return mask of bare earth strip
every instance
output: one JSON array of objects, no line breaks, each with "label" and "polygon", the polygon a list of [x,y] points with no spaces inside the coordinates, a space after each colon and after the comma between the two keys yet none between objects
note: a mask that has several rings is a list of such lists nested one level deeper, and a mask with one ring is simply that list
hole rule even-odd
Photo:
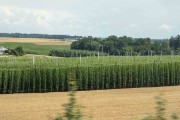
[{"label": "bare earth strip", "polygon": [[[167,115],[169,116],[171,112],[176,112],[180,117],[180,86],[175,87],[171,87],[149,88],[127,89],[106,90],[98,91],[85,91],[77,93],[78,103],[84,106],[83,111],[86,115],[93,116],[93,120],[136,120],[141,117],[155,112],[155,104],[154,97],[160,93],[164,93],[164,96],[167,101]],[[48,118],[54,116],[58,113],[62,113],[64,109],[62,106],[65,103],[67,103],[68,97],[67,93],[63,92],[64,93],[58,93],[24,94],[16,94],[0,95],[0,119],[3,120],[48,120]]]},{"label": "bare earth strip", "polygon": [[27,43],[33,43],[39,45],[69,45],[73,42],[70,42],[62,41],[62,38],[61,40],[57,39],[48,39],[34,38],[12,38],[4,37],[0,37],[0,42],[12,42]]}]

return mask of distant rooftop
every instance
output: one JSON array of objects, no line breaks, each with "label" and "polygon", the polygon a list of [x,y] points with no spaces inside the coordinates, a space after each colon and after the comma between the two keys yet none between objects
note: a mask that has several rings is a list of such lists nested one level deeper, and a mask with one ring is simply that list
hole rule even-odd
[{"label": "distant rooftop", "polygon": [[3,46],[0,46],[0,51],[4,51],[9,50]]}]

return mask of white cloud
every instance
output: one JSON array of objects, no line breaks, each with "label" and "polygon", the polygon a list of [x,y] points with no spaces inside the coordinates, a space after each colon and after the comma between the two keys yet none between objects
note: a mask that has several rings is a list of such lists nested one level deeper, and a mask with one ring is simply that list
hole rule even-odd
[{"label": "white cloud", "polygon": [[6,18],[1,21],[4,22],[6,24],[11,24],[11,22],[7,19]]},{"label": "white cloud", "polygon": [[158,29],[165,30],[170,30],[175,28],[175,26],[164,24],[160,26],[159,25]]},{"label": "white cloud", "polygon": [[92,31],[95,29],[92,27],[87,27],[87,30]]},{"label": "white cloud", "polygon": [[36,19],[37,24],[42,27],[49,29],[53,29],[51,25],[53,23],[55,19],[54,13],[53,15],[51,12],[50,12],[43,10],[33,10],[31,11]]},{"label": "white cloud", "polygon": [[120,9],[118,8],[112,8],[112,12],[120,12]]},{"label": "white cloud", "polygon": [[[38,28],[38,27],[42,29],[50,30],[50,31],[59,26],[72,26],[78,28],[82,27],[81,26],[76,24],[78,20],[77,20],[76,16],[68,12],[64,11],[46,10],[42,9],[38,9],[30,8],[32,9],[26,8],[20,8],[16,6],[0,6],[0,15],[1,19],[0,22],[0,26],[3,25],[11,26],[11,28],[19,26],[25,26],[29,25],[29,27],[33,27]],[[70,21],[71,19],[71,22],[67,22]]]},{"label": "white cloud", "polygon": [[131,24],[129,25],[128,25],[124,27],[123,26],[123,30],[133,30],[133,31],[138,29],[139,27],[139,25],[137,24]]},{"label": "white cloud", "polygon": [[0,0],[0,32],[15,32],[36,33],[59,34],[81,35],[83,36],[88,35],[106,37],[113,34],[118,36],[125,35],[135,37],[166,38],[170,36],[179,34],[180,28],[180,17],[178,11],[180,11],[180,0],[112,0],[114,1],[106,0],[42,0],[4,0]]},{"label": "white cloud", "polygon": [[1,13],[5,14],[7,17],[15,16],[15,15],[11,9],[10,10],[8,6],[2,6],[4,5],[0,6],[0,9]]},{"label": "white cloud", "polygon": [[127,27],[134,28],[135,28],[139,26],[140,25],[134,24],[132,24]]},{"label": "white cloud", "polygon": [[101,24],[103,25],[107,25],[109,23],[106,21],[102,21]]}]

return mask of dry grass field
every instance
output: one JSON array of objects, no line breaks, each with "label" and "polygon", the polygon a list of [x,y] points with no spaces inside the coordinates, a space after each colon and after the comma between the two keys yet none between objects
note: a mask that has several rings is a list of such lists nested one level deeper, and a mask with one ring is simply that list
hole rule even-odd
[{"label": "dry grass field", "polygon": [[15,43],[13,42],[22,43],[33,43],[39,45],[69,45],[73,42],[68,42],[60,40],[54,39],[48,39],[34,38],[14,38],[4,37],[0,37],[0,42],[11,42]]},{"label": "dry grass field", "polygon": [[[136,120],[144,116],[155,112],[155,104],[154,97],[160,93],[164,93],[164,97],[167,101],[167,113],[168,117],[172,112],[176,112],[180,116],[180,86],[175,87],[170,87],[150,88],[128,89],[107,90],[97,91],[85,91],[77,93],[78,103],[84,106],[83,111],[87,116],[93,116],[93,120]],[[0,95],[0,119],[3,120],[47,120],[51,117],[56,115],[58,113],[62,113],[64,109],[62,106],[65,103],[67,103],[68,97],[67,93],[63,92],[64,93],[58,93],[24,94],[16,94]]]}]

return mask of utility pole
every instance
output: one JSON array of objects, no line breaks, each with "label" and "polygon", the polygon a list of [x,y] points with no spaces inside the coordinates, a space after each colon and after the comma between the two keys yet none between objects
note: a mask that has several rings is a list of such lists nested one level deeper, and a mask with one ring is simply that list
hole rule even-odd
[{"label": "utility pole", "polygon": [[100,45],[100,47],[103,47],[101,49],[103,54],[104,48],[105,45]]},{"label": "utility pole", "polygon": [[33,55],[33,67],[35,63],[35,57]]},{"label": "utility pole", "polygon": [[81,53],[80,55],[80,65],[82,61],[81,57]]}]

